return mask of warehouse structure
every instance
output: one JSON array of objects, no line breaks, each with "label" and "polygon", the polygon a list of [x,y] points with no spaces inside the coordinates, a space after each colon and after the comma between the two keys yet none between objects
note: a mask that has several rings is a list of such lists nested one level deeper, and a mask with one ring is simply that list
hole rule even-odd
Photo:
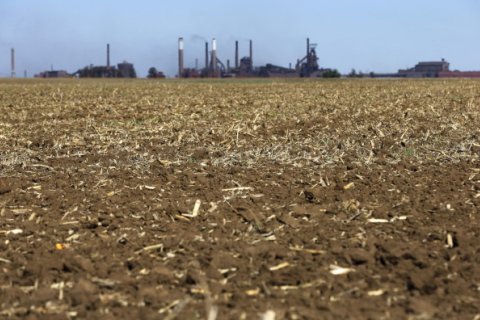
[{"label": "warehouse structure", "polygon": [[450,72],[449,68],[450,64],[442,58],[441,61],[436,61],[420,62],[412,68],[404,70],[399,70],[398,73],[401,76],[409,78],[429,78],[438,77],[440,73],[445,72]]},{"label": "warehouse structure", "polygon": [[445,60],[444,58],[439,61],[426,61],[417,63],[413,68],[405,69],[401,69],[396,73],[371,73],[365,76],[376,78],[445,78],[480,78],[480,71],[460,71],[456,70],[452,71],[450,69],[450,63]]}]

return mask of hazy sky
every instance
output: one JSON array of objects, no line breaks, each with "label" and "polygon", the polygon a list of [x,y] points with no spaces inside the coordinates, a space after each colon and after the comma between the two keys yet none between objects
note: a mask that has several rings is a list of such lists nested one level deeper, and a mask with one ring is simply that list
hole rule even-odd
[{"label": "hazy sky", "polygon": [[234,41],[239,39],[241,57],[248,54],[248,39],[254,39],[254,65],[269,63],[287,66],[305,55],[305,37],[318,44],[317,50],[321,66],[335,68],[346,74],[353,68],[364,71],[391,72],[414,65],[417,61],[447,59],[453,69],[468,70],[480,70],[480,0],[300,0],[296,1],[262,0],[176,0],[0,0],[0,76],[8,76],[10,72],[10,48],[15,47],[17,54],[17,74],[22,76],[25,69],[30,75],[52,67],[73,72],[89,64],[106,65],[106,42],[111,44],[112,64],[126,60],[133,63],[139,76],[145,76],[149,67],[154,66],[173,77],[177,68],[177,38],[182,35],[185,39],[185,64],[193,68],[197,57],[203,67],[205,39],[217,38],[219,59],[234,59]]}]

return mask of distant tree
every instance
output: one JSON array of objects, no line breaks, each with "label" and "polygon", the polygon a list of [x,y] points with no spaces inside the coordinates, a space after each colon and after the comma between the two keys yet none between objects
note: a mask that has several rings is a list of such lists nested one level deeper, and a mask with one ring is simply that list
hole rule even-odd
[{"label": "distant tree", "polygon": [[358,72],[354,69],[352,69],[350,73],[347,76],[347,77],[352,78],[362,78],[366,76],[368,74],[364,74],[362,71],[358,71]]},{"label": "distant tree", "polygon": [[340,78],[341,76],[341,74],[335,69],[331,69],[333,70],[328,70],[324,72],[323,71],[322,77],[325,78]]},{"label": "distant tree", "polygon": [[158,74],[158,72],[156,68],[154,67],[150,67],[152,68],[149,68],[148,72],[148,76],[146,77],[151,78],[156,78]]},{"label": "distant tree", "polygon": [[353,78],[357,77],[357,73],[355,69],[353,68],[349,74],[347,76],[351,78]]}]

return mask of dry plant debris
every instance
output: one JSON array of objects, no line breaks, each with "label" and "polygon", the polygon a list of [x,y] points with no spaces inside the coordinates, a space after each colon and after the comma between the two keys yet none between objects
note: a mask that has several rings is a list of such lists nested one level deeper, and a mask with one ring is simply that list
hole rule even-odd
[{"label": "dry plant debris", "polygon": [[479,226],[480,190],[480,82],[471,80],[327,81],[275,80],[187,81],[105,81],[72,79],[44,81],[0,80],[0,317],[38,319],[344,319],[480,319],[480,230]]}]

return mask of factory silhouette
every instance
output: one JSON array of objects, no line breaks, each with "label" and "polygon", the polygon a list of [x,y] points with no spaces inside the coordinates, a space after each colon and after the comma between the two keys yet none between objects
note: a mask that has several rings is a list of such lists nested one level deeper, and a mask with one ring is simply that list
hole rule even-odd
[{"label": "factory silhouette", "polygon": [[196,66],[195,68],[185,68],[184,63],[184,42],[183,38],[179,38],[178,43],[178,71],[177,76],[180,78],[206,78],[263,77],[328,77],[341,76],[337,71],[329,68],[320,68],[318,62],[319,59],[316,52],[316,44],[310,44],[310,40],[307,38],[306,55],[302,58],[297,60],[295,68],[290,67],[288,68],[271,64],[259,67],[255,67],[253,61],[253,41],[249,40],[249,55],[244,57],[240,58],[239,53],[239,42],[235,40],[235,53],[234,64],[232,67],[229,59],[226,60],[226,64],[217,56],[217,45],[216,38],[212,39],[212,50],[209,52],[209,43],[205,42],[205,61],[204,68],[200,69]]},{"label": "factory silhouette", "polygon": [[[205,41],[205,58],[204,65],[201,69],[197,59],[194,67],[184,67],[184,38],[178,38],[178,65],[177,78],[250,78],[254,77],[297,78],[333,78],[342,77],[336,69],[320,67],[319,60],[316,50],[316,44],[311,43],[307,37],[305,56],[298,58],[294,67],[290,62],[289,67],[285,67],[267,63],[263,66],[254,66],[253,41],[249,40],[249,55],[241,58],[239,54],[239,42],[235,41],[234,63],[232,67],[229,59],[222,61],[217,53],[217,40],[213,38],[211,44],[211,50],[209,50],[209,43]],[[452,78],[459,77],[480,78],[480,71],[451,71],[449,63],[443,59],[439,61],[420,62],[412,68],[400,70],[395,73],[358,73],[354,70],[346,76],[351,77],[392,78]],[[121,62],[116,65],[111,65],[110,58],[110,45],[107,43],[106,65],[102,66],[89,65],[72,73],[62,70],[47,70],[34,75],[38,78],[64,78],[68,77],[89,78],[136,78],[137,74],[133,64],[126,61]],[[164,72],[158,71],[154,66],[148,70],[148,78],[165,78]],[[11,48],[11,77],[16,78],[15,61],[15,50]]]}]

